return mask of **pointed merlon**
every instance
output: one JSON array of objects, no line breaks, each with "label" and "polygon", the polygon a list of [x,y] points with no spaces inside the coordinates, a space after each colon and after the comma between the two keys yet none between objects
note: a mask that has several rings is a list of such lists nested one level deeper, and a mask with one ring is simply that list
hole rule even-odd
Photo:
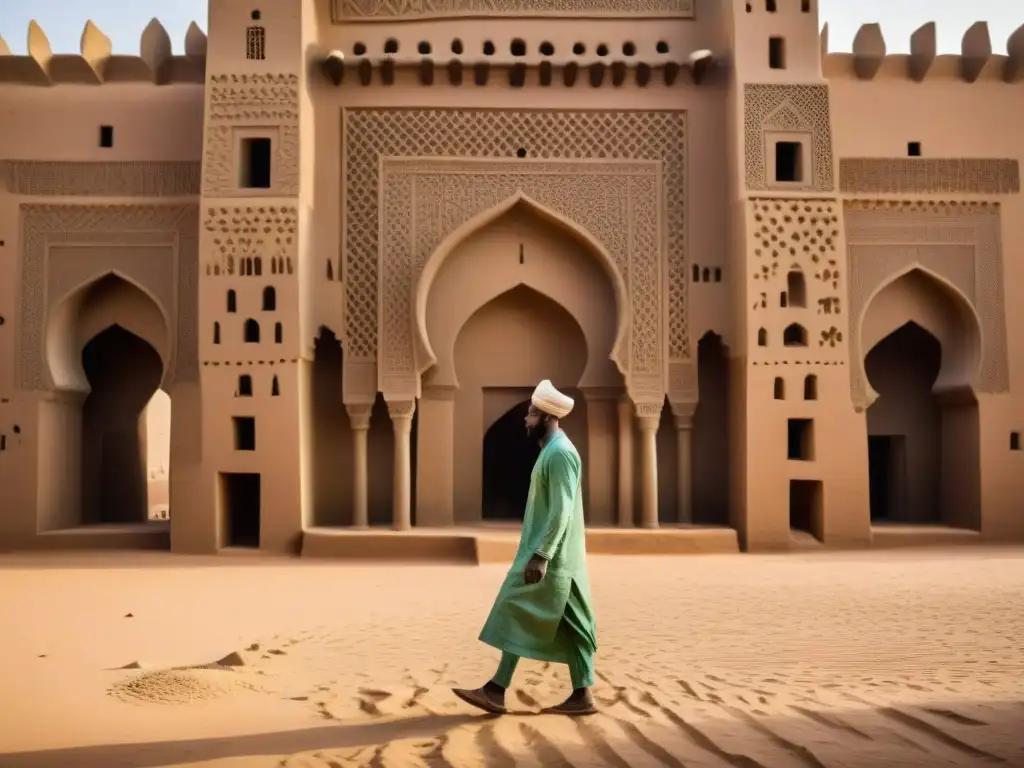
[{"label": "pointed merlon", "polygon": [[823,26],[820,33],[820,51],[823,58],[829,54],[829,26],[827,22]]},{"label": "pointed merlon", "polygon": [[142,33],[140,44],[140,57],[152,73],[154,82],[159,84],[166,68],[165,64],[172,58],[172,48],[170,38],[166,30],[158,20],[153,18]]},{"label": "pointed merlon", "polygon": [[910,44],[909,73],[912,79],[918,82],[923,81],[934,63],[937,53],[937,35],[935,22],[929,22],[918,29],[912,34]]},{"label": "pointed merlon", "polygon": [[11,54],[10,48],[1,35],[0,37],[0,56],[10,56]]},{"label": "pointed merlon", "polygon": [[89,19],[84,27],[80,43],[80,52],[82,56],[93,68],[97,68],[103,61],[110,57],[112,50],[111,40]]},{"label": "pointed merlon", "polygon": [[31,20],[29,24],[27,40],[27,53],[44,67],[52,56],[52,51],[49,40],[41,27],[35,20]]},{"label": "pointed merlon", "polygon": [[1014,82],[1024,73],[1024,24],[1015,30],[1010,36],[1007,41],[1007,59],[1004,66],[1003,73],[1003,77],[1004,81],[1009,83]]},{"label": "pointed merlon", "polygon": [[878,23],[862,24],[853,41],[854,70],[857,77],[862,80],[870,80],[874,78],[881,66],[886,55],[886,46],[881,27]]},{"label": "pointed merlon", "polygon": [[964,80],[969,83],[975,82],[992,56],[992,44],[987,22],[979,21],[972,25],[965,33],[962,40],[961,75]]},{"label": "pointed merlon", "polygon": [[193,20],[188,29],[185,38],[185,55],[191,59],[205,59],[207,55],[207,49],[208,41],[207,36]]}]

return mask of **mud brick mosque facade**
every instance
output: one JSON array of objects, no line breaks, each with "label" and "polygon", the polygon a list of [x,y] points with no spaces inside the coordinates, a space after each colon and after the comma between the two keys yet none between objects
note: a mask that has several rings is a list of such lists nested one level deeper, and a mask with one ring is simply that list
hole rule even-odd
[{"label": "mud brick mosque facade", "polygon": [[[138,56],[113,55],[109,39],[90,22],[77,55],[53,53],[41,27],[30,26],[26,55],[0,50],[0,547],[163,547],[202,554],[240,545],[294,553],[314,537],[355,529],[470,529],[519,516],[534,452],[521,427],[530,390],[543,377],[574,395],[578,404],[564,426],[584,456],[587,521],[593,529],[725,530],[745,550],[785,549],[800,541],[863,547],[899,528],[999,541],[1024,538],[1024,323],[1024,221],[1019,164],[1024,151],[1024,31],[1010,37],[1007,55],[994,55],[985,23],[967,29],[959,55],[937,55],[934,23],[915,32],[908,55],[889,55],[877,24],[861,28],[851,54],[830,53],[814,0],[210,0],[208,35],[193,25],[180,56],[157,21],[144,30]],[[153,430],[164,434],[170,520],[151,520]],[[154,417],[155,392],[171,404]]]}]

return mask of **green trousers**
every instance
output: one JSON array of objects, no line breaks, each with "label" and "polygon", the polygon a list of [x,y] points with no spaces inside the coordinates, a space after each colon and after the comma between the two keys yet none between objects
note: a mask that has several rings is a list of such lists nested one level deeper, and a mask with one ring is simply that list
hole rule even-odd
[{"label": "green trousers", "polygon": [[[573,690],[590,687],[594,684],[594,654],[591,648],[591,644],[584,639],[587,635],[582,628],[577,627],[576,615],[572,604],[576,594],[574,586],[567,609],[557,629],[557,633],[565,647],[571,648],[568,664]],[[503,652],[498,668],[492,680],[496,684],[507,689],[510,685],[520,657],[508,652]]]}]

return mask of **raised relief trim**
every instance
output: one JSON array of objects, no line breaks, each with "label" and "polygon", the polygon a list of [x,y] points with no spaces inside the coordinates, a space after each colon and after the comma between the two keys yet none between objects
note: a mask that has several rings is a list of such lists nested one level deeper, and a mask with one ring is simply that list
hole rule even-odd
[{"label": "raised relief trim", "polygon": [[[299,189],[299,137],[298,74],[221,74],[211,76],[208,83],[209,97],[203,193],[208,197],[297,196]],[[272,156],[269,188],[243,188],[240,183],[241,139],[257,137],[270,139]]]},{"label": "raised relief trim", "polygon": [[[517,166],[503,166],[504,182],[500,174],[487,176],[508,188],[513,170],[537,159],[586,162],[590,159],[660,161],[662,173],[657,211],[635,210],[645,216],[662,211],[667,267],[667,346],[670,360],[689,358],[685,296],[687,223],[685,213],[686,112],[679,111],[554,111],[399,109],[348,109],[344,111],[344,257],[346,268],[346,397],[356,396],[355,379],[372,394],[377,378],[371,374],[378,354],[378,258],[381,248],[379,181],[381,157],[516,160],[520,148],[526,154]],[[634,252],[656,254],[657,242],[633,244]],[[613,241],[627,237],[625,227],[609,236],[608,251],[614,251]],[[609,225],[594,224],[594,236],[601,239]],[[470,202],[475,206],[479,197],[497,194],[474,190]],[[663,391],[663,377],[654,388]],[[396,235],[393,227],[386,228],[392,237]],[[563,205],[580,206],[567,199]]]},{"label": "raised relief trim", "polygon": [[198,195],[200,191],[201,163],[196,161],[123,161],[80,162],[70,161],[0,160],[0,185],[11,194],[27,196],[132,197],[182,197]]},{"label": "raised relief trim", "polygon": [[[1009,376],[1002,261],[1000,243],[1000,206],[994,203],[930,201],[902,202],[879,201],[848,201],[843,205],[848,251],[850,321],[852,328],[859,328],[867,303],[876,290],[897,275],[915,266],[922,267],[954,285],[974,307],[980,319],[984,354],[976,386],[979,392],[996,393],[1009,391]],[[851,395],[856,408],[868,406],[868,389],[863,370],[863,356],[858,333],[852,333],[850,339]]]},{"label": "raised relief trim", "polygon": [[850,194],[980,194],[995,195],[1016,194],[1020,193],[1020,174],[1018,161],[1013,159],[929,158],[841,158],[840,163],[840,192]]},{"label": "raised relief trim", "polygon": [[419,19],[465,17],[566,17],[585,18],[602,17],[625,18],[695,18],[694,0],[648,0],[642,4],[630,0],[412,0],[332,0],[332,18],[335,25],[353,21],[385,21]]},{"label": "raised relief trim", "polygon": [[[21,206],[23,237],[19,307],[19,335],[18,378],[21,388],[28,390],[50,390],[53,386],[45,361],[47,319],[55,304],[75,287],[115,270],[149,291],[165,313],[176,339],[171,347],[173,362],[163,384],[198,380],[197,326],[198,312],[198,205],[44,205],[26,204]],[[168,258],[145,258],[138,249],[163,246]],[[51,248],[60,247],[59,257],[51,259]],[[75,254],[75,246],[84,246],[80,254]]]}]

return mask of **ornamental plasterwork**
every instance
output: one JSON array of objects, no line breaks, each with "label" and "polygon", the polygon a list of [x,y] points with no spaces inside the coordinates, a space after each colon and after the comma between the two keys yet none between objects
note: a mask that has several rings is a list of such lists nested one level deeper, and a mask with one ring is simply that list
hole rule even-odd
[{"label": "ornamental plasterwork", "polygon": [[811,164],[810,175],[805,185],[807,189],[821,192],[832,191],[834,187],[833,155],[829,111],[829,93],[827,85],[745,84],[744,93],[745,174],[747,188],[751,190],[764,190],[772,187],[768,177],[766,131],[801,132],[809,135]]},{"label": "ornamental plasterwork", "polygon": [[1014,159],[962,158],[844,158],[840,159],[840,191],[849,194],[984,194],[993,195],[1016,194],[1020,193],[1020,173],[1018,161]]},{"label": "ornamental plasterwork", "polygon": [[391,108],[343,110],[344,248],[346,304],[345,397],[372,397],[377,387],[378,273],[380,251],[379,178],[381,157],[515,159],[520,148],[526,153],[525,163],[537,160],[645,160],[661,162],[662,182],[659,192],[664,212],[665,254],[668,286],[666,331],[670,370],[674,362],[688,361],[690,356],[686,317],[686,241],[685,190],[686,114],[682,111],[630,111],[464,110]]},{"label": "ornamental plasterwork", "polygon": [[[206,134],[203,192],[206,197],[294,196],[298,194],[299,134],[298,74],[221,74],[211,76],[208,83],[209,101]],[[271,186],[267,189],[239,189],[239,143],[243,137],[266,137],[272,140]]]},{"label": "ornamental plasterwork", "polygon": [[172,197],[198,195],[200,190],[201,164],[197,161],[61,161],[3,160],[0,164],[0,184],[11,194],[27,196],[137,197]]},{"label": "ornamental plasterwork", "polygon": [[1000,234],[1000,210],[997,204],[920,201],[915,202],[851,201],[843,205],[848,252],[850,322],[851,394],[855,406],[862,409],[868,405],[868,384],[864,376],[863,359],[868,351],[860,348],[859,329],[867,302],[877,289],[908,269],[918,266],[940,277],[959,289],[980,317],[983,357],[975,386],[978,392],[995,393],[1009,391],[1009,376]]},{"label": "ornamental plasterwork", "polygon": [[170,331],[175,337],[170,349],[172,360],[164,379],[166,388],[178,381],[197,381],[198,255],[198,207],[194,205],[97,205],[26,205],[21,206],[23,237],[19,307],[19,348],[18,363],[20,388],[31,390],[48,390],[54,387],[45,360],[47,318],[57,303],[73,289],[115,271],[154,295],[171,324]]},{"label": "ornamental plasterwork", "polygon": [[461,17],[609,17],[632,18],[694,18],[694,0],[332,0],[332,17],[335,24],[356,21],[385,21]]},{"label": "ornamental plasterwork", "polygon": [[664,399],[664,310],[662,224],[659,201],[661,167],[659,162],[599,161],[565,161],[384,159],[382,164],[381,229],[384,234],[379,266],[381,279],[379,388],[387,394],[417,396],[417,364],[413,334],[415,293],[425,264],[445,238],[466,222],[520,194],[564,217],[595,238],[610,256],[630,298],[628,360],[617,361],[628,371],[628,383],[633,399]]}]

